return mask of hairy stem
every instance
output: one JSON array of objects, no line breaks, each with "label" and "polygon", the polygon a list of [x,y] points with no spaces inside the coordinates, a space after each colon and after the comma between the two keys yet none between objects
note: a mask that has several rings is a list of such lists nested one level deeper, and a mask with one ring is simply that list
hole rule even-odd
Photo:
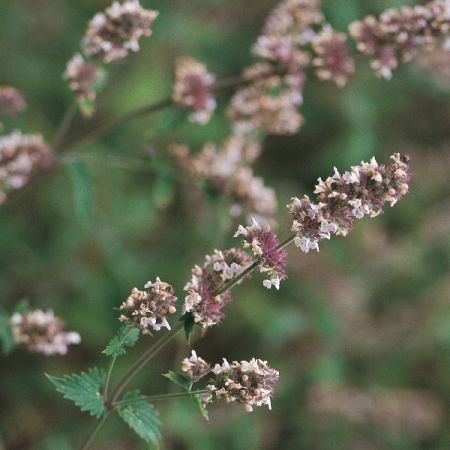
[{"label": "hairy stem", "polygon": [[102,417],[84,443],[80,448],[80,450],[88,450],[93,442],[97,435],[104,425],[110,413],[108,412]]},{"label": "hairy stem", "polygon": [[155,401],[168,400],[172,399],[185,398],[189,397],[193,395],[202,394],[209,392],[207,389],[200,390],[188,392],[175,393],[163,394],[147,396],[142,396],[131,399],[119,401],[112,404],[113,408],[123,406],[134,403],[140,401],[149,401],[147,402]]},{"label": "hairy stem", "polygon": [[108,402],[110,407],[115,403],[122,393],[124,389],[133,378],[159,351],[176,337],[183,328],[182,324],[181,324],[170,333],[164,335],[153,345],[144,353],[141,356],[122,378],[119,382],[111,396],[111,400]]}]

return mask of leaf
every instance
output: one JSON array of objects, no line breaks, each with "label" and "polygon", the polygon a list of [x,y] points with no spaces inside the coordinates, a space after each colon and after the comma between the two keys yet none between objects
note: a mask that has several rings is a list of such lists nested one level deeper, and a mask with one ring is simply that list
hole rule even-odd
[{"label": "leaf", "polygon": [[87,411],[92,415],[98,418],[102,416],[106,410],[103,398],[100,392],[105,380],[105,372],[97,368],[93,368],[79,374],[67,375],[63,377],[55,377],[46,375],[55,386],[57,391],[61,393],[66,398],[73,401],[76,405],[80,407],[81,411]]},{"label": "leaf", "polygon": [[85,164],[76,160],[71,160],[67,165],[70,177],[72,181],[75,212],[78,219],[83,222],[87,221],[92,214],[93,200],[91,180],[90,176]]},{"label": "leaf", "polygon": [[209,413],[203,401],[202,403],[201,397],[198,395],[194,395],[190,398],[192,398],[194,402],[198,407],[203,418],[207,421],[209,421]]},{"label": "leaf", "polygon": [[132,327],[125,325],[119,329],[118,334],[110,342],[106,348],[101,352],[109,356],[120,356],[126,354],[126,351],[125,347],[133,347],[136,343],[139,338],[140,332],[138,328]]},{"label": "leaf", "polygon": [[[117,407],[118,414],[129,426],[132,429],[144,440],[148,443],[157,444],[161,438],[160,431],[160,424],[157,411],[154,409],[153,405],[143,400]],[[124,396],[123,400],[128,400],[139,397],[140,395],[139,391],[131,391]]]},{"label": "leaf", "polygon": [[15,343],[13,338],[11,326],[9,321],[9,317],[2,313],[0,313],[0,341],[2,348],[2,352],[5,354],[9,353],[12,348],[13,348]]},{"label": "leaf", "polygon": [[187,391],[191,391],[189,390],[191,389],[193,382],[183,375],[183,374],[172,371],[167,372],[169,373],[163,374],[163,376],[167,378],[173,382]]},{"label": "leaf", "polygon": [[195,323],[193,315],[190,313],[185,313],[180,319],[184,324],[184,328],[186,337],[189,343],[191,336],[192,336]]}]

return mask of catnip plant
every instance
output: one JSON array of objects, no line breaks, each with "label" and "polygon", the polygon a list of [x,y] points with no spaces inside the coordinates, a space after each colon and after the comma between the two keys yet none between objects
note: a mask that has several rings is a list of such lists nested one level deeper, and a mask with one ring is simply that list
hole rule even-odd
[{"label": "catnip plant", "polygon": [[[98,433],[112,414],[116,414],[146,442],[156,444],[161,440],[159,416],[153,402],[188,398],[195,402],[204,418],[208,421],[208,406],[217,401],[238,403],[248,412],[261,405],[270,409],[280,374],[260,354],[241,361],[206,361],[191,348],[176,370],[169,370],[162,375],[179,388],[170,394],[149,392],[147,387],[129,390],[128,386],[153,358],[182,332],[189,343],[193,334],[202,335],[216,325],[226,326],[224,309],[232,300],[232,288],[250,280],[253,272],[258,271],[264,275],[263,288],[279,290],[288,276],[287,249],[291,243],[302,252],[318,251],[321,240],[348,235],[357,219],[376,217],[408,193],[411,176],[408,154],[394,153],[389,162],[379,163],[374,156],[341,173],[337,168],[324,180],[319,178],[312,196],[293,196],[286,205],[292,221],[291,229],[276,233],[277,195],[254,171],[253,165],[261,155],[265,136],[297,134],[305,121],[300,111],[309,76],[329,82],[342,89],[367,56],[376,75],[390,80],[395,69],[420,54],[448,46],[450,30],[450,0],[435,0],[422,5],[387,10],[378,17],[368,16],[349,25],[348,33],[336,31],[326,20],[319,0],[284,0],[273,9],[251,50],[253,60],[238,77],[220,78],[192,56],[179,56],[174,63],[174,82],[171,96],[123,115],[70,139],[69,134],[80,115],[88,122],[95,115],[97,102],[108,79],[107,73],[115,63],[138,51],[141,39],[150,37],[159,12],[143,7],[138,0],[128,0],[116,2],[90,19],[79,48],[69,60],[63,75],[74,95],[74,104],[66,113],[51,145],[39,134],[25,135],[17,130],[0,137],[0,203],[5,202],[12,193],[27,184],[37,171],[58,171],[67,153],[137,118],[156,113],[167,108],[177,108],[186,113],[187,120],[205,127],[217,110],[216,94],[223,91],[232,92],[226,112],[231,134],[220,144],[206,143],[200,151],[193,151],[184,143],[172,143],[168,148],[174,171],[230,200],[229,214],[243,223],[235,230],[236,246],[228,249],[215,249],[194,267],[182,293],[156,274],[140,288],[134,287],[126,299],[117,302],[119,327],[117,333],[102,352],[111,360],[107,368],[93,367],[74,375],[46,375],[59,392],[98,421],[80,448],[84,450],[91,448]],[[14,312],[6,324],[10,349],[19,345],[31,352],[65,355],[70,345],[81,344],[79,333],[65,331],[65,322],[51,311],[21,308]],[[0,86],[0,117],[17,115],[26,109],[25,96],[12,86]],[[146,340],[148,347],[118,379],[115,365],[139,339]]]}]

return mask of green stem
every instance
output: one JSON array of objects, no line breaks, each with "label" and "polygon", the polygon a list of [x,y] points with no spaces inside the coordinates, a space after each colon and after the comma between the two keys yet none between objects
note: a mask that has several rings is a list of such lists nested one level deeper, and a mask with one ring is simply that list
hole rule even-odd
[{"label": "green stem", "polygon": [[189,397],[193,395],[202,394],[209,392],[208,390],[204,389],[190,392],[172,393],[147,396],[142,396],[126,400],[115,402],[112,406],[114,408],[127,405],[127,404],[131,404],[140,401],[146,401],[150,402],[155,401],[175,399],[181,398],[185,398]]},{"label": "green stem", "polygon": [[165,334],[152,346],[144,353],[141,356],[122,378],[119,382],[112,394],[110,402],[110,406],[114,404],[122,393],[124,389],[128,384],[143,367],[165,346],[175,338],[183,328],[183,326],[181,323],[173,332]]},{"label": "green stem", "polygon": [[89,436],[82,446],[81,445],[80,450],[88,450],[91,445],[99,432],[101,430],[110,414],[109,412],[103,416]]},{"label": "green stem", "polygon": [[104,398],[106,403],[108,402],[109,396],[109,390],[111,379],[112,374],[117,358],[117,356],[114,356],[110,364],[105,383],[104,392]]},{"label": "green stem", "polygon": [[52,146],[55,153],[63,146],[65,138],[68,133],[70,129],[77,112],[78,108],[76,104],[74,103],[67,109],[57,130],[54,138]]}]

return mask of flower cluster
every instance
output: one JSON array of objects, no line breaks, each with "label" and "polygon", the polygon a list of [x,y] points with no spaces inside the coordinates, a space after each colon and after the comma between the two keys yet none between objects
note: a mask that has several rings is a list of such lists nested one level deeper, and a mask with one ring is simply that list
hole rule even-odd
[{"label": "flower cluster", "polygon": [[319,250],[318,242],[323,239],[329,239],[331,235],[339,235],[346,236],[352,227],[354,219],[359,219],[367,215],[374,217],[382,212],[383,204],[388,203],[391,207],[404,195],[408,192],[408,183],[411,177],[408,164],[409,157],[398,154],[391,155],[392,164],[388,166],[379,165],[373,157],[369,163],[363,162],[342,175],[335,169],[334,175],[323,181],[319,178],[314,192],[317,196],[317,203],[312,203],[307,195],[300,199],[295,197],[287,207],[293,218],[292,231],[296,233],[295,244],[305,252],[312,249]]},{"label": "flower cluster", "polygon": [[141,291],[134,287],[130,295],[121,306],[120,309],[123,313],[118,320],[129,323],[142,329],[144,334],[149,333],[148,328],[158,331],[162,328],[171,329],[167,320],[167,316],[176,312],[176,304],[177,298],[174,294],[174,288],[169,284],[162,281],[157,277],[155,282],[150,281],[144,285],[145,291]]},{"label": "flower cluster", "polygon": [[48,355],[58,354],[63,355],[67,353],[68,346],[72,344],[79,344],[81,341],[80,335],[76,332],[64,332],[65,322],[54,315],[53,311],[49,310],[45,312],[41,310],[33,310],[22,313],[16,313],[11,317],[10,321],[12,328],[14,341],[20,345],[24,345],[29,351],[41,353]]},{"label": "flower cluster", "polygon": [[[144,9],[137,0],[127,0],[122,3],[115,1],[105,12],[97,13],[89,23],[82,41],[82,53],[77,53],[68,61],[63,77],[68,80],[70,89],[74,91],[82,114],[88,117],[95,111],[94,103],[96,96],[96,92],[100,87],[100,82],[103,76],[103,67],[96,63],[108,64],[125,58],[131,52],[137,52],[139,48],[139,39],[143,36],[148,36],[152,35],[151,26],[158,15],[156,11]],[[95,63],[85,58],[95,58]]]},{"label": "flower cluster", "polygon": [[93,63],[86,61],[81,54],[77,53],[69,61],[63,76],[69,81],[69,86],[76,94],[78,101],[94,101],[96,97],[96,92],[94,87],[95,83],[99,81],[100,77],[100,70],[98,66]]},{"label": "flower cluster", "polygon": [[156,11],[143,9],[138,0],[128,0],[123,3],[115,2],[102,13],[96,14],[90,22],[83,39],[83,49],[85,54],[89,56],[93,56],[101,60],[105,64],[125,58],[129,52],[137,52],[139,49],[139,39],[143,36],[150,36],[152,32],[150,27],[158,15]]},{"label": "flower cluster", "polygon": [[408,62],[413,58],[419,48],[432,49],[450,30],[450,4],[448,0],[435,0],[423,5],[419,5],[411,7],[407,6],[403,7],[399,10],[390,9],[386,11],[378,18],[369,15],[361,21],[353,22],[349,28],[350,33],[357,43],[358,51],[373,57],[371,64],[372,68],[381,76],[389,79],[392,74],[392,70],[396,68],[400,62]]},{"label": "flower cluster", "polygon": [[279,289],[280,282],[287,277],[286,267],[287,263],[287,252],[283,249],[279,248],[279,241],[277,236],[268,224],[261,226],[254,220],[252,226],[244,227],[240,225],[234,236],[236,237],[242,235],[244,238],[244,247],[252,249],[253,255],[260,261],[259,268],[260,272],[266,274],[269,278],[263,281],[263,285],[270,289],[272,285]]},{"label": "flower cluster", "polygon": [[349,77],[354,71],[354,61],[348,54],[348,49],[346,41],[347,38],[345,34],[334,31],[330,26],[325,26],[321,32],[317,34],[312,42],[312,48],[314,52],[314,57],[312,61],[317,77],[321,80],[331,80],[341,87],[345,86]]},{"label": "flower cluster", "polygon": [[263,64],[257,64],[244,71],[243,78],[249,80],[253,80],[250,85],[238,89],[231,99],[227,112],[227,116],[232,123],[234,133],[241,135],[247,135],[257,132],[266,131],[272,134],[294,134],[304,122],[297,109],[303,100],[302,92],[304,83],[304,77],[303,73],[282,76],[275,73],[273,68],[269,65]]},{"label": "flower cluster", "polygon": [[14,116],[19,113],[25,111],[27,107],[26,101],[22,93],[15,88],[11,86],[0,86],[0,116]]},{"label": "flower cluster", "polygon": [[191,121],[202,124],[206,124],[210,119],[216,107],[216,102],[211,90],[215,80],[215,76],[209,73],[204,65],[190,57],[182,57],[177,59],[175,69],[175,82],[173,90],[173,100],[179,105],[195,110],[189,117]]},{"label": "flower cluster", "polygon": [[243,134],[263,131],[273,134],[291,134],[297,132],[304,120],[298,110],[303,100],[303,90],[305,82],[305,69],[310,66],[315,67],[317,76],[320,80],[330,80],[341,87],[345,85],[354,68],[353,60],[349,57],[345,34],[336,32],[326,23],[322,13],[320,0],[284,0],[272,11],[267,20],[263,32],[253,47],[253,54],[263,60],[244,71],[243,76],[250,83],[236,92],[228,109],[228,117],[233,123],[235,132]]},{"label": "flower cluster", "polygon": [[233,216],[238,216],[245,212],[250,215],[254,215],[267,222],[274,216],[277,206],[276,198],[273,190],[265,186],[262,179],[254,176],[253,170],[249,166],[260,156],[261,148],[259,143],[235,136],[231,136],[219,148],[208,142],[200,152],[192,154],[187,146],[183,145],[172,146],[170,150],[178,165],[192,178],[202,181],[207,181],[209,187],[215,191],[229,195],[233,203],[230,211]]},{"label": "flower cluster", "polygon": [[232,300],[231,293],[228,289],[222,293],[218,293],[223,284],[237,275],[251,262],[251,257],[241,249],[235,248],[223,251],[215,250],[213,255],[206,255],[204,263],[202,267],[196,265],[192,270],[192,276],[191,281],[186,284],[184,290],[187,291],[183,308],[183,313],[192,315],[194,322],[205,328],[220,323],[224,316],[222,308]]},{"label": "flower cluster", "polygon": [[6,136],[0,137],[0,204],[5,200],[9,191],[22,188],[28,181],[31,175],[39,168],[48,168],[53,160],[50,150],[40,135],[23,135],[18,131]]},{"label": "flower cluster", "polygon": [[197,355],[198,354],[193,349],[189,358],[185,358],[181,363],[181,370],[191,381],[196,382],[207,375],[211,372],[211,368],[210,364]]},{"label": "flower cluster", "polygon": [[212,371],[215,377],[207,387],[211,394],[218,399],[222,398],[228,402],[235,402],[244,404],[247,412],[253,411],[253,407],[265,405],[271,410],[271,398],[273,395],[275,386],[279,378],[279,372],[269,367],[266,361],[253,358],[249,361],[243,361],[239,362],[235,361],[230,365],[225,358],[222,365],[216,364]]}]

